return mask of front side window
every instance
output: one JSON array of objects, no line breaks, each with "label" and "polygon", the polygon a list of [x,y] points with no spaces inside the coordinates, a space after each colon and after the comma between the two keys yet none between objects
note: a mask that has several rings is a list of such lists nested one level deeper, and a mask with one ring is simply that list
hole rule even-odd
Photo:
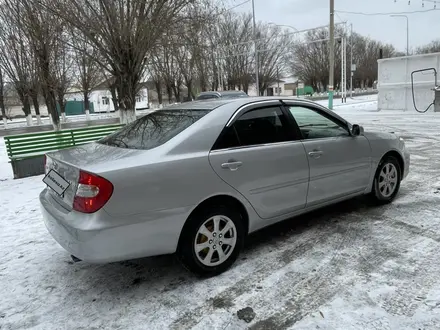
[{"label": "front side window", "polygon": [[247,146],[251,146],[272,143],[282,142],[292,140],[288,125],[286,118],[279,107],[276,106],[272,107],[268,107],[255,109],[245,113],[235,121],[233,125],[225,128],[215,145],[213,149],[222,149]]},{"label": "front side window", "polygon": [[105,105],[109,105],[110,103],[110,102],[109,98],[104,96],[103,98],[102,96],[102,104]]},{"label": "front side window", "polygon": [[148,150],[160,146],[174,137],[186,129],[198,120],[211,111],[209,110],[159,110],[144,116],[138,119],[132,123],[128,124],[121,129],[106,137],[98,141],[98,143],[114,146],[122,148]]},{"label": "front side window", "polygon": [[330,119],[316,111],[310,108],[305,107],[301,106],[290,106],[289,110],[292,115],[297,123],[304,139],[330,138],[350,135],[348,129],[341,123],[336,120]]}]

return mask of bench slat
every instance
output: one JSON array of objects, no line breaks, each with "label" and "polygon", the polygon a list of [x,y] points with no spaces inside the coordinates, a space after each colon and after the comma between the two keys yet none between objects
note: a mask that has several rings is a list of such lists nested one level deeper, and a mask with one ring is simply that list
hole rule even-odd
[{"label": "bench slat", "polygon": [[116,124],[115,125],[97,126],[92,126],[78,129],[64,130],[56,132],[31,133],[27,134],[8,136],[4,137],[8,156],[12,160],[31,158],[41,155],[49,151],[54,151],[88,143],[93,142],[111,134],[125,125]]},{"label": "bench slat", "polygon": [[36,133],[29,133],[17,135],[13,135],[7,136],[4,137],[5,141],[19,139],[35,137],[54,136],[52,135],[61,134],[66,134],[72,132],[77,132],[88,131],[92,130],[99,131],[107,129],[111,130],[112,129],[116,130],[117,129],[122,127],[125,125],[119,124],[115,124],[113,125],[95,126],[91,126],[84,128],[71,129],[58,131],[58,132],[53,131]]},{"label": "bench slat", "polygon": [[56,136],[51,137],[47,137],[43,140],[44,139],[26,140],[20,140],[14,141],[12,145],[15,150],[16,147],[27,146],[33,146],[39,144],[50,144],[57,141],[73,141],[71,142],[78,140],[90,138],[98,138],[104,137],[114,132],[115,131],[109,132],[100,132],[88,134],[77,135],[73,134]]}]

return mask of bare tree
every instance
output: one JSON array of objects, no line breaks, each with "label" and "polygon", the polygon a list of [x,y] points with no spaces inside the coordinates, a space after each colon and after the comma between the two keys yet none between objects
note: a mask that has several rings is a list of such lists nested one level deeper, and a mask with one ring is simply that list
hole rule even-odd
[{"label": "bare tree", "polygon": [[68,48],[67,42],[63,42],[63,40],[67,40],[69,36],[61,27],[58,32],[58,41],[55,45],[54,52],[57,60],[54,67],[55,81],[54,87],[56,95],[57,100],[57,104],[60,110],[63,122],[67,121],[65,112],[66,108],[66,104],[65,95],[72,82],[72,75],[73,57]]},{"label": "bare tree", "polygon": [[31,74],[30,87],[29,92],[32,103],[37,119],[37,124],[40,125],[42,124],[40,110],[40,98],[39,98],[41,91],[39,77],[39,70],[37,66],[36,60],[34,57],[32,64],[31,70]]},{"label": "bare tree", "polygon": [[371,87],[376,79],[377,80],[378,65],[377,61],[380,55],[380,51],[382,48],[383,56],[384,58],[393,57],[395,53],[395,49],[392,45],[383,43],[354,33],[353,40],[353,53],[354,63],[358,66],[353,78],[354,82],[354,86],[361,88]]},{"label": "bare tree", "polygon": [[4,7],[0,14],[1,23],[0,40],[0,64],[12,83],[22,104],[22,109],[26,117],[28,125],[32,125],[31,105],[29,96],[31,76],[31,63],[33,62],[32,53],[19,18],[12,16],[16,13],[20,13],[20,6],[18,1],[11,1],[8,6]]},{"label": "bare tree", "polygon": [[[305,41],[297,44],[293,47],[293,51],[287,60],[291,73],[318,91],[326,90],[328,82],[328,59],[329,55],[328,40],[328,33],[327,29],[320,29],[307,32],[305,37]],[[376,41],[354,33],[352,40],[353,45],[348,44],[346,52],[350,52],[350,47],[353,47],[353,62],[358,67],[354,75],[354,86],[361,87],[371,87],[373,83],[377,78],[377,61],[380,49],[382,49],[384,57],[392,57],[395,51],[393,46]],[[341,28],[336,30],[337,40],[335,46],[335,85],[340,85],[341,81],[341,49],[340,38],[344,36],[344,32]],[[351,71],[348,63],[347,63],[346,73]]]},{"label": "bare tree", "polygon": [[[322,90],[326,88],[328,81],[328,59],[329,55],[328,42],[323,41],[328,37],[328,29],[318,29],[306,32],[304,42],[299,42],[293,46],[293,51],[289,58],[291,73],[305,83],[312,86],[314,90]],[[335,49],[335,54],[338,53],[337,43]],[[335,55],[336,61],[337,64],[339,57]],[[335,76],[337,76],[338,70],[335,70]]]},{"label": "bare tree", "polygon": [[424,54],[440,52],[440,39],[436,40],[435,40],[426,45],[420,47],[416,49],[416,54]]},{"label": "bare tree", "polygon": [[258,27],[258,50],[259,54],[258,58],[259,64],[259,83],[258,90],[260,95],[274,82],[277,80],[277,72],[284,69],[283,60],[286,53],[293,45],[293,39],[290,34],[284,33],[280,27],[266,24],[263,24]]},{"label": "bare tree", "polygon": [[59,117],[56,106],[56,90],[57,82],[54,70],[56,68],[58,59],[56,55],[57,43],[60,43],[60,38],[62,30],[61,22],[41,8],[39,0],[4,0],[5,8],[7,8],[10,14],[7,19],[15,22],[15,24],[21,28],[24,34],[31,53],[35,58],[35,63],[34,72],[38,71],[38,78],[43,96],[55,130],[60,130],[60,126]]},{"label": "bare tree", "polygon": [[99,55],[97,49],[88,45],[84,35],[80,38],[76,38],[77,34],[82,33],[79,31],[73,31],[71,39],[74,46],[72,50],[75,64],[76,74],[76,86],[81,92],[83,96],[84,108],[87,118],[89,117],[90,109],[90,103],[89,99],[92,89],[98,85],[103,80],[103,76],[100,71],[100,68],[96,62]]},{"label": "bare tree", "polygon": [[214,63],[216,64],[214,68],[219,77],[219,83],[223,85],[222,88],[229,89],[239,89],[248,92],[249,85],[252,80],[251,75],[254,70],[253,42],[252,23],[252,16],[249,14],[237,14],[233,12],[229,12],[221,17],[215,36],[212,42],[215,47]]},{"label": "bare tree", "polygon": [[46,8],[71,26],[82,32],[87,43],[99,51],[100,57],[97,61],[103,69],[107,69],[116,80],[121,122],[129,122],[135,120],[135,97],[138,91],[140,82],[144,78],[146,65],[149,59],[149,54],[154,47],[164,31],[181,19],[181,15],[188,4],[197,0],[115,0],[111,1],[99,0],[46,0]]}]

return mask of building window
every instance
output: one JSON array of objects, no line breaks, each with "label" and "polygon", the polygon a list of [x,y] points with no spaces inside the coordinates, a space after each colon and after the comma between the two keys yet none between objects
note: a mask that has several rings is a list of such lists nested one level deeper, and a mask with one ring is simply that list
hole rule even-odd
[{"label": "building window", "polygon": [[280,87],[275,87],[274,90],[275,95],[276,94],[280,93],[281,95],[282,91],[282,88]]},{"label": "building window", "polygon": [[142,97],[140,95],[136,95],[135,100],[136,103],[138,103],[142,101]]},{"label": "building window", "polygon": [[103,98],[102,96],[102,104],[105,105],[109,105],[110,103],[109,97],[104,96]]}]

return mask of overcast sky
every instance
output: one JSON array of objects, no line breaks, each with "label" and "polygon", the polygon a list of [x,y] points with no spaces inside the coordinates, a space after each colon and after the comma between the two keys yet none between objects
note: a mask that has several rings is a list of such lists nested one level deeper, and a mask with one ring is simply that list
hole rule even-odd
[{"label": "overcast sky", "polygon": [[[291,25],[300,30],[306,29],[329,24],[329,0],[255,0],[256,20]],[[399,50],[406,51],[406,21],[404,17],[374,16],[365,16],[336,12],[335,22],[347,20],[353,24],[353,30],[361,34],[392,44]],[[422,7],[422,0],[411,0],[409,5],[407,0],[372,0],[335,0],[335,10],[368,13],[398,13],[428,10],[434,8],[434,0],[424,0],[424,7]],[[437,11],[407,14],[409,18],[409,37],[410,49],[428,43],[434,39],[440,39],[440,0],[437,0]],[[243,12],[251,12],[251,1],[234,10]],[[232,5],[241,3],[245,0],[229,0],[228,3]]]}]

